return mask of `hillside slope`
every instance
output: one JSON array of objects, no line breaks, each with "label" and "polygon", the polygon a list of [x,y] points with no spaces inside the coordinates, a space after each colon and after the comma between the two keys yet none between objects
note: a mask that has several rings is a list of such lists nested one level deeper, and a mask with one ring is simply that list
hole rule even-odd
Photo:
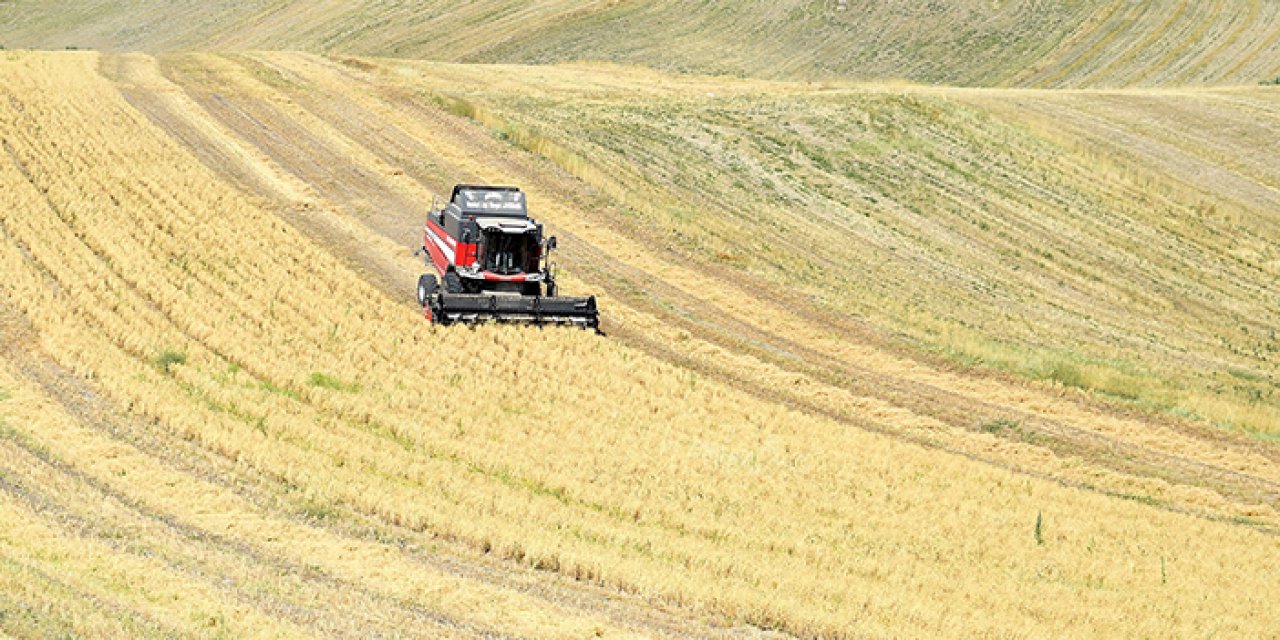
[{"label": "hillside slope", "polygon": [[[1111,167],[1126,160],[1115,150],[1042,124],[1047,116],[1121,144],[1112,128],[1153,148],[1164,133],[1140,128],[1144,108],[1273,113],[1274,92],[1218,92],[1169,103],[1152,93],[1076,94],[893,91],[707,80],[614,68],[515,68],[484,90],[467,67],[281,54],[151,56],[0,53],[0,355],[0,629],[23,636],[55,630],[102,635],[368,635],[375,632],[494,637],[756,637],[890,637],[936,635],[1261,635],[1276,627],[1274,572],[1280,569],[1280,454],[1271,446],[1195,421],[1116,411],[1073,389],[966,371],[915,353],[855,299],[884,304],[922,269],[953,276],[963,294],[939,286],[914,326],[990,329],[992,301],[1009,300],[1053,341],[1072,335],[1044,323],[1037,304],[983,291],[1051,277],[1072,294],[1049,298],[1068,322],[1112,291],[1129,296],[1097,321],[1123,335],[1122,311],[1155,285],[1193,293],[1137,324],[1141,348],[1174,347],[1151,357],[1205,362],[1183,384],[1230,362],[1262,394],[1275,385],[1273,356],[1197,342],[1178,322],[1235,331],[1184,305],[1207,295],[1255,325],[1271,324],[1275,248],[1269,165],[1249,162],[1260,147],[1151,156],[1233,170],[1258,188],[1231,198],[1183,175],[1161,178],[1129,164],[1101,175],[1148,206],[1183,207],[1169,195],[1195,191],[1215,212],[1167,218],[1193,228],[1152,239],[1160,221],[1079,176],[1082,158]],[[468,180],[521,184],[562,243],[566,291],[601,293],[609,336],[515,328],[431,329],[412,305],[415,234],[431,192]],[[993,188],[966,223],[999,241],[920,209],[968,192],[972,147],[1046,158],[1029,166],[1044,190]],[[1041,246],[1034,198],[1069,200],[1141,257],[1143,269],[1116,269],[1107,234],[1048,220],[1079,235],[1074,247]],[[868,133],[843,156],[821,145],[823,130],[862,112]],[[683,120],[686,155],[649,163],[672,143],[643,125],[651,116]],[[873,281],[837,271],[854,293],[842,298],[811,276],[858,256]],[[734,212],[734,179],[759,189],[774,183],[757,222]],[[737,146],[726,172],[701,170],[706,145]],[[814,114],[769,154],[781,112]],[[1233,241],[1251,253],[1201,266],[1194,257]],[[1272,415],[1240,396],[1255,430],[1274,431]],[[851,197],[822,197],[836,188],[887,203],[901,222]],[[768,226],[784,224],[798,246],[759,242]],[[991,181],[1027,182],[990,154]],[[862,153],[900,173],[844,169]],[[787,273],[802,264],[815,288],[792,293]],[[550,102],[547,86],[574,83],[586,94]],[[954,119],[981,123],[970,142],[952,137]],[[881,135],[910,142],[884,150]]]},{"label": "hillside slope", "polygon": [[[1275,405],[1280,340],[1276,280],[1280,272],[1280,174],[1272,158],[1279,136],[1276,89],[1143,93],[1079,93],[811,87],[753,82],[665,82],[660,78],[581,69],[475,68],[395,63],[383,67],[381,79],[490,125],[497,134],[545,156],[622,203],[627,226],[688,259],[759,276],[780,291],[804,291],[816,318],[855,316],[960,361],[986,364],[1207,420],[1224,427],[1273,433],[1280,421]],[[248,66],[267,78],[286,69]]]},{"label": "hillside slope", "polygon": [[599,2],[482,0],[475,2],[249,2],[99,2],[80,0],[12,0],[0,4],[0,46],[62,49],[70,46],[111,50],[298,50],[471,62],[554,62],[592,60],[645,65],[667,70],[735,74],[786,79],[906,79],[918,82],[973,86],[1093,87],[1255,84],[1280,77],[1280,5],[1262,0],[1217,0],[1213,2],[1100,0],[1066,3],[1031,0],[924,3],[903,0],[839,3],[832,0],[752,1],[729,3],[646,0]]}]

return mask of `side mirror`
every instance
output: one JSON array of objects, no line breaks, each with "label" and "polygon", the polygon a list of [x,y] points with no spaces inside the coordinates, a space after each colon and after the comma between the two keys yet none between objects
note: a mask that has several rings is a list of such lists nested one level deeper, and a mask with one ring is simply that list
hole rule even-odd
[{"label": "side mirror", "polygon": [[557,238],[554,236],[550,236],[546,241],[546,247],[548,251],[556,249],[557,245]]}]

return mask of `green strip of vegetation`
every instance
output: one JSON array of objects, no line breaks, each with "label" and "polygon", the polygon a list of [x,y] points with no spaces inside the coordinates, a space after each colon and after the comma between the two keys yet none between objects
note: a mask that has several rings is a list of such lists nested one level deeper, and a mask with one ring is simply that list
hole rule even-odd
[{"label": "green strip of vegetation", "polygon": [[324,388],[336,391],[348,393],[358,393],[362,387],[358,383],[354,382],[346,382],[340,379],[321,372],[313,372],[307,381],[310,386]]}]

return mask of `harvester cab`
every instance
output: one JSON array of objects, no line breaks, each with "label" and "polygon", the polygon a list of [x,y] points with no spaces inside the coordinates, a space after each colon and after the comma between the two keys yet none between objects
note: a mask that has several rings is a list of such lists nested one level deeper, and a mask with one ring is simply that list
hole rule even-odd
[{"label": "harvester cab", "polygon": [[423,274],[418,281],[418,299],[426,316],[434,322],[444,324],[492,321],[543,324],[569,324],[598,330],[598,311],[594,297],[559,297],[550,255],[557,245],[554,237],[544,237],[542,225],[529,216],[524,194],[516,187],[456,185],[447,203],[434,200],[424,228],[423,250],[428,263],[440,274]]}]

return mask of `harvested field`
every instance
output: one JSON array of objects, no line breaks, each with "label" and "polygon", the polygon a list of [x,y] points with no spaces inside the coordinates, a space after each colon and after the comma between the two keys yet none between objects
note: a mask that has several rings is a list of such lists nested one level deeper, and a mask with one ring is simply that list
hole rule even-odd
[{"label": "harvested field", "polygon": [[[1270,89],[1063,92],[828,86],[691,77],[613,66],[485,67],[283,53],[170,55],[0,52],[0,478],[0,629],[12,634],[493,637],[897,637],[905,635],[1262,635],[1275,627],[1273,573],[1280,568],[1280,457],[1274,448],[1277,233],[1275,168],[1267,160],[1279,94]],[[600,293],[608,336],[506,327],[437,329],[423,323],[410,289],[422,263],[411,255],[429,194],[468,180],[519,184],[562,242],[565,290]]]}]

